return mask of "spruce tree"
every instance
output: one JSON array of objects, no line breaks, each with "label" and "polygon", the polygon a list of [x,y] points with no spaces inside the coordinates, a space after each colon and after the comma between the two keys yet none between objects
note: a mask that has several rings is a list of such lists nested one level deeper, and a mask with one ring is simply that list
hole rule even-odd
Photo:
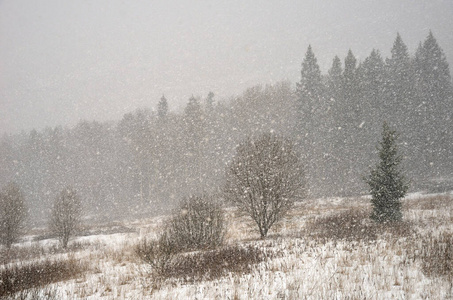
[{"label": "spruce tree", "polygon": [[332,65],[328,72],[326,83],[326,99],[329,104],[329,110],[328,119],[329,129],[326,133],[326,141],[322,143],[325,144],[327,149],[326,150],[327,155],[324,156],[329,174],[325,177],[334,179],[328,185],[332,193],[342,193],[344,184],[339,178],[345,178],[344,173],[343,161],[336,156],[335,153],[342,153],[346,152],[345,143],[346,138],[343,126],[344,122],[343,118],[344,104],[343,93],[342,89],[343,85],[343,73],[342,62],[338,56],[335,56],[332,62]]},{"label": "spruce tree", "polygon": [[202,172],[203,166],[202,156],[204,151],[203,146],[203,142],[205,135],[205,119],[203,110],[199,100],[192,95],[189,100],[185,108],[184,121],[185,131],[184,129],[185,141],[185,173],[188,179],[186,181],[188,189],[194,189],[190,191],[195,193],[197,188],[203,181],[203,176]]},{"label": "spruce tree", "polygon": [[305,55],[305,57],[302,63],[301,76],[301,80],[296,84],[297,88],[296,92],[298,96],[299,104],[300,122],[298,130],[300,131],[302,136],[313,134],[313,130],[318,127],[314,123],[321,109],[323,92],[323,86],[320,68],[314,53],[312,50],[311,46],[309,46]]},{"label": "spruce tree", "polygon": [[421,89],[425,98],[430,98],[430,101],[442,101],[450,96],[452,86],[451,81],[451,77],[448,63],[445,55],[431,31],[424,42],[422,50],[417,53],[420,64],[416,66],[421,76],[419,84],[421,85]]},{"label": "spruce tree", "polygon": [[168,104],[167,100],[164,95],[163,95],[160,100],[158,104],[158,110],[157,108],[158,118],[161,120],[166,120],[168,112]]},{"label": "spruce tree", "polygon": [[362,104],[362,100],[360,96],[359,67],[357,67],[357,60],[350,49],[344,61],[344,67],[342,89],[342,103],[340,109],[340,115],[339,117],[341,129],[339,131],[341,139],[340,140],[344,145],[344,153],[341,158],[345,163],[343,168],[341,177],[348,186],[347,188],[351,191],[357,189],[355,178],[356,170],[361,168],[361,162],[357,158],[359,154],[357,149],[362,148],[362,144],[360,138],[362,131],[361,125],[364,120],[361,119]]},{"label": "spruce tree", "polygon": [[370,188],[372,199],[371,199],[373,210],[371,218],[377,222],[382,223],[402,220],[401,203],[401,199],[406,195],[408,188],[408,184],[400,168],[402,157],[398,154],[396,141],[397,137],[396,131],[390,129],[387,123],[384,122],[382,135],[382,139],[378,148],[380,161],[365,179]]},{"label": "spruce tree", "polygon": [[[321,157],[318,156],[318,153],[322,153],[319,137],[324,136],[322,132],[327,131],[325,122],[320,122],[325,119],[325,112],[328,111],[324,97],[324,86],[322,80],[320,68],[314,53],[309,45],[302,64],[301,75],[301,80],[297,84],[297,88],[296,92],[298,96],[299,112],[299,119],[297,131],[299,132],[299,142],[304,150],[304,159],[307,163],[307,171],[310,179],[322,177],[313,174],[323,168],[313,168],[314,165],[319,165]],[[311,187],[319,183],[310,182]]]},{"label": "spruce tree", "polygon": [[[402,134],[402,139],[401,143],[404,148],[405,154],[412,162],[419,161],[417,158],[420,148],[418,140],[418,130],[413,130],[421,125],[421,121],[418,117],[417,111],[423,106],[423,100],[417,101],[415,89],[415,76],[413,64],[407,47],[398,33],[391,49],[391,57],[386,59],[385,65],[386,67],[386,74],[385,87],[383,101],[386,103],[385,110],[381,115],[387,115],[387,119],[395,126],[397,126]],[[413,165],[411,162],[407,165]]]},{"label": "spruce tree", "polygon": [[[361,66],[361,76],[360,81],[363,97],[361,110],[366,116],[361,115],[361,120],[369,120],[368,122],[380,117],[377,112],[383,108],[383,106],[389,105],[382,101],[384,89],[384,79],[386,76],[384,68],[384,62],[378,50],[373,49],[370,55],[366,58]],[[391,111],[388,107],[384,112],[389,112]]]},{"label": "spruce tree", "polygon": [[314,53],[312,50],[311,45],[309,45],[304,59],[302,63],[301,76],[301,81],[297,85],[297,92],[302,101],[307,101],[309,97],[309,99],[317,100],[321,97],[322,91],[322,85],[321,72]]},{"label": "spruce tree", "polygon": [[214,98],[215,94],[211,91],[210,91],[205,101],[206,112],[210,114],[213,112],[214,108]]},{"label": "spruce tree", "polygon": [[357,60],[351,50],[349,50],[344,63],[345,66],[343,76],[343,96],[345,103],[346,121],[352,122],[356,121],[362,121],[357,120],[359,113],[360,105],[359,84],[358,75]]},{"label": "spruce tree", "polygon": [[414,96],[414,76],[410,58],[407,47],[398,33],[391,51],[391,58],[386,59],[387,77],[386,87],[387,95],[386,100],[396,104],[399,109],[403,112],[410,109],[409,102]]},{"label": "spruce tree", "polygon": [[451,114],[453,93],[453,89],[449,67],[444,53],[431,31],[427,38],[418,48],[415,56],[414,65],[416,73],[417,102],[421,104],[417,107],[417,113],[420,124],[418,132],[421,150],[423,154],[422,162],[424,163],[426,176],[438,176],[439,173],[448,172],[450,168],[445,162],[451,153],[451,127],[445,124],[451,124]]},{"label": "spruce tree", "polygon": [[[374,145],[368,142],[379,136],[383,117],[388,118],[390,124],[394,124],[394,120],[391,108],[383,99],[384,92],[385,70],[384,62],[378,50],[373,49],[369,56],[367,56],[359,68],[359,84],[361,96],[358,100],[357,121],[351,130],[354,142],[350,151],[353,153],[352,159],[350,165],[353,165],[353,174],[355,169],[360,169],[364,170],[367,167],[366,162],[372,160]],[[361,151],[353,151],[360,147]]]},{"label": "spruce tree", "polygon": [[328,82],[329,96],[330,96],[335,99],[339,98],[339,92],[341,88],[342,72],[343,74],[341,59],[337,56],[335,56],[333,60],[332,65],[328,72]]}]

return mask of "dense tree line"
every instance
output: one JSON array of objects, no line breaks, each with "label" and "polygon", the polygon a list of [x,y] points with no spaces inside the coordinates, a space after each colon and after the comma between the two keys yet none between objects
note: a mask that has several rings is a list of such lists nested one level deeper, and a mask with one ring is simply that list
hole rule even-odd
[{"label": "dense tree line", "polygon": [[431,33],[411,56],[401,37],[397,36],[389,58],[384,59],[378,50],[374,50],[362,61],[358,61],[350,49],[343,61],[336,56],[327,74],[321,74],[313,48],[309,47],[302,62],[301,77],[295,88],[288,82],[250,88],[241,95],[219,103],[212,92],[205,97],[190,97],[183,112],[174,112],[164,95],[160,100],[156,110],[142,109],[127,114],[118,122],[105,123],[82,121],[73,128],[58,127],[14,135],[4,135],[0,141],[0,186],[12,181],[19,182],[34,218],[46,217],[53,201],[64,186],[72,186],[78,191],[87,211],[95,215],[106,212],[145,212],[147,208],[158,213],[187,195],[204,192],[215,193],[223,185],[227,165],[231,160],[237,146],[247,137],[255,137],[270,131],[294,139],[306,164],[307,190],[310,196],[331,195],[348,195],[366,192],[366,187],[361,178],[375,162],[375,142],[384,121],[400,132],[401,151],[404,155],[404,166],[413,182],[412,187],[416,189],[429,179],[450,175],[453,164],[452,133],[453,90],[448,64],[442,50]]},{"label": "dense tree line", "polygon": [[297,85],[300,124],[295,131],[299,130],[300,140],[309,154],[309,177],[313,194],[347,194],[356,193],[363,190],[363,182],[356,179],[364,174],[373,160],[374,148],[373,140],[377,136],[384,121],[401,132],[402,153],[406,156],[405,161],[408,177],[414,181],[415,188],[419,188],[432,178],[440,179],[451,174],[453,158],[451,145],[453,138],[451,112],[453,108],[453,93],[451,77],[445,55],[430,32],[425,41],[420,45],[412,58],[400,35],[396,39],[391,50],[391,56],[384,60],[378,50],[374,50],[361,62],[357,61],[352,51],[349,51],[342,64],[339,58],[335,57],[327,75],[321,77],[317,61],[310,46],[302,64],[301,80]]}]

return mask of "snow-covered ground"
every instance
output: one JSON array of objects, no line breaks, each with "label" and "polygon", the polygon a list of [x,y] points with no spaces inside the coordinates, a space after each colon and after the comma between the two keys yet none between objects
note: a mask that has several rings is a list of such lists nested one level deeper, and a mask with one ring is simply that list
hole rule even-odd
[{"label": "snow-covered ground", "polygon": [[[424,236],[437,235],[442,232],[453,232],[453,196],[449,195],[433,195],[411,194],[403,201],[404,217],[410,223],[414,233],[410,236],[380,235],[378,239],[353,241],[337,240],[323,241],[307,234],[306,223],[318,218],[350,209],[369,209],[369,198],[338,198],[314,199],[298,204],[284,220],[273,228],[268,239],[261,240],[252,222],[244,216],[239,216],[234,209],[227,209],[228,222],[227,244],[252,245],[272,254],[267,260],[252,267],[252,272],[245,274],[231,273],[219,279],[194,283],[186,283],[178,279],[169,279],[154,285],[149,266],[135,255],[134,248],[141,239],[156,237],[166,218],[160,217],[123,223],[131,232],[76,237],[71,243],[82,245],[71,254],[77,259],[88,263],[88,271],[75,279],[53,284],[58,299],[443,299],[452,297],[451,283],[441,276],[427,277],[422,271],[420,260],[414,256],[421,244],[417,239]],[[24,242],[21,247],[39,247],[43,249],[55,247],[55,241],[50,239],[36,242],[30,241]],[[47,256],[64,256],[64,253],[47,254]]]}]

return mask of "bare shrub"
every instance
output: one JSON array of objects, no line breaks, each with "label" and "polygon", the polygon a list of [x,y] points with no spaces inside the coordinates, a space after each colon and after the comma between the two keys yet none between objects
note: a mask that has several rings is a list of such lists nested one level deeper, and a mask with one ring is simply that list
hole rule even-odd
[{"label": "bare shrub", "polygon": [[149,264],[152,268],[154,275],[158,276],[162,276],[167,273],[173,260],[179,249],[179,247],[177,248],[174,242],[171,241],[165,232],[158,240],[144,240],[137,245],[135,249],[135,253],[137,254],[140,259]]},{"label": "bare shrub", "polygon": [[163,241],[159,239],[159,242],[155,241],[141,244],[137,247],[137,254],[146,262],[150,264],[153,268],[155,279],[163,279],[174,278],[181,279],[187,282],[192,282],[204,280],[213,280],[226,275],[230,272],[239,273],[249,273],[253,265],[262,262],[266,258],[265,253],[261,249],[254,247],[227,246],[212,250],[189,253],[185,254],[172,252],[173,248],[165,248],[169,244],[159,245]]},{"label": "bare shrub", "polygon": [[70,279],[76,277],[87,269],[86,265],[72,258],[64,260],[55,260],[47,259],[43,261],[37,261],[29,263],[21,263],[5,265],[4,268],[0,269],[0,297],[4,297],[9,295],[13,295],[18,292],[28,289],[37,287],[41,287],[52,283]]},{"label": "bare shrub", "polygon": [[422,263],[422,269],[424,274],[432,277],[439,276],[443,276],[447,277],[450,281],[453,280],[453,233],[442,233],[440,236],[436,237],[431,236],[422,238],[422,246],[419,255],[421,259]]},{"label": "bare shrub", "polygon": [[5,245],[7,249],[10,249],[13,243],[17,241],[21,233],[26,216],[25,200],[17,184],[11,182],[3,188],[0,194],[0,244]]},{"label": "bare shrub", "polygon": [[177,254],[184,251],[210,249],[220,246],[223,242],[225,233],[224,222],[224,214],[219,204],[215,203],[211,197],[205,196],[191,196],[180,203],[179,210],[176,211],[167,224],[167,226],[161,235],[157,240],[145,240],[137,245],[135,251],[139,258],[150,265],[153,273],[156,277],[161,278],[167,277],[174,265]]},{"label": "bare shrub", "polygon": [[270,228],[284,216],[293,206],[295,201],[303,200],[305,193],[305,178],[304,169],[292,140],[280,138],[272,134],[265,134],[256,139],[246,139],[237,149],[237,153],[228,167],[226,174],[226,183],[224,189],[225,198],[237,206],[242,211],[251,217],[257,225],[262,238],[266,237]]},{"label": "bare shrub", "polygon": [[215,202],[213,198],[208,196],[192,196],[180,202],[179,210],[175,212],[169,222],[167,233],[163,236],[167,239],[171,240],[180,251],[195,250],[214,248],[222,244],[225,236],[225,224],[223,211],[219,204]]},{"label": "bare shrub", "polygon": [[53,233],[57,235],[63,247],[66,248],[70,238],[76,231],[80,223],[82,209],[81,205],[81,201],[76,192],[72,187],[68,187],[63,190],[55,200],[52,209],[50,221],[50,228]]},{"label": "bare shrub", "polygon": [[318,218],[309,222],[306,227],[306,235],[325,241],[329,240],[366,241],[376,240],[380,236],[386,234],[399,237],[411,235],[413,232],[411,224],[407,222],[401,222],[389,224],[381,224],[369,221],[369,212],[365,210],[352,209],[331,215]]}]

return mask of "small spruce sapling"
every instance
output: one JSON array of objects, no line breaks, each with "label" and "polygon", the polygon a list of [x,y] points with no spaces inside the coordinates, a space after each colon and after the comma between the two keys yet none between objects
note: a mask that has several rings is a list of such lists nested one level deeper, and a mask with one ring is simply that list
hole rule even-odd
[{"label": "small spruce sapling", "polygon": [[377,222],[382,223],[402,220],[401,203],[401,199],[406,195],[408,188],[408,184],[401,170],[400,165],[402,158],[398,153],[396,141],[398,136],[396,132],[390,128],[386,122],[384,122],[382,135],[382,139],[378,148],[380,161],[365,179],[370,188],[370,192],[372,197],[371,201],[373,208],[371,218]]}]

